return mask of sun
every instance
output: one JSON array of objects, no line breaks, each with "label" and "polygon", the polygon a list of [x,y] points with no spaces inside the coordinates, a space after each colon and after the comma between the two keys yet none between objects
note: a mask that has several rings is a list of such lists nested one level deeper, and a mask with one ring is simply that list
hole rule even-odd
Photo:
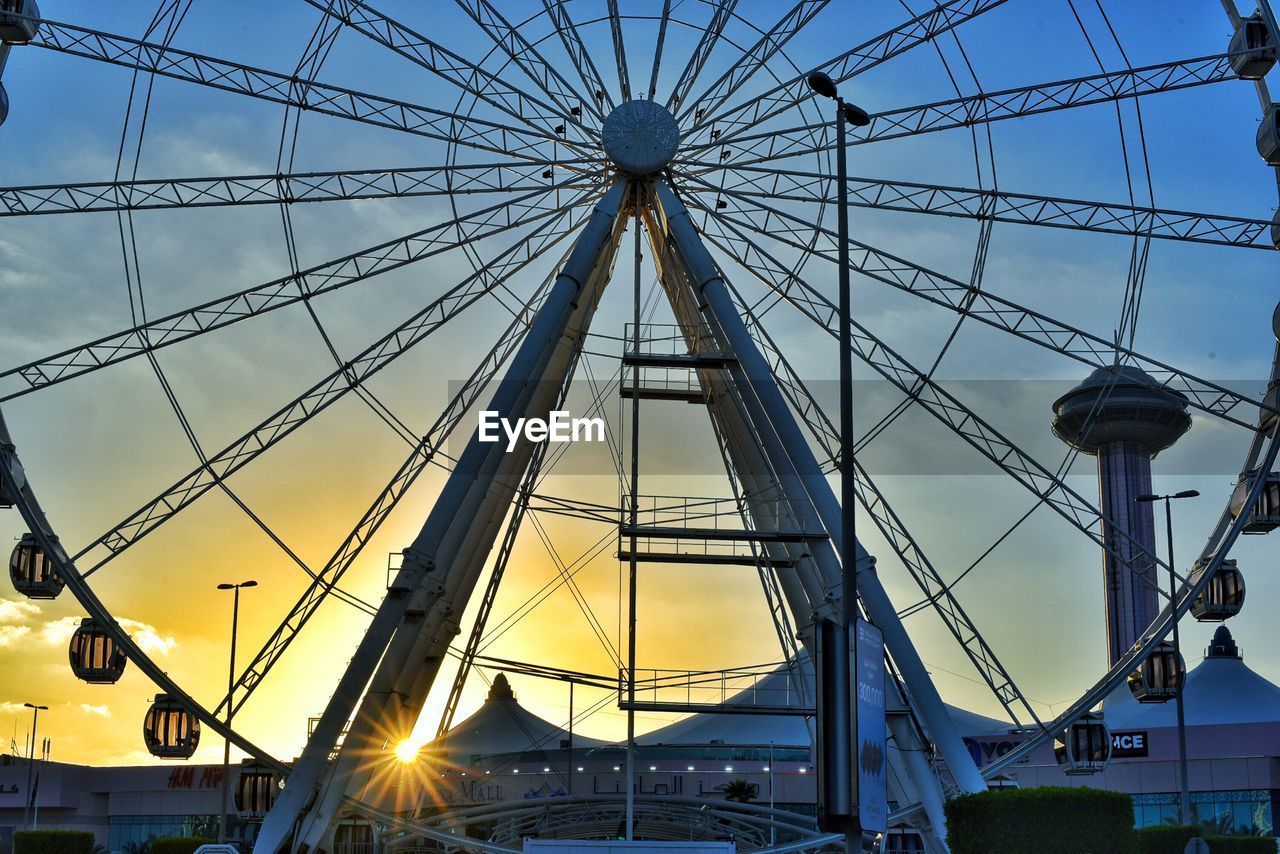
[{"label": "sun", "polygon": [[421,744],[417,743],[410,739],[406,739],[399,742],[394,749],[394,753],[398,760],[404,763],[411,763],[416,761],[419,757],[421,749]]}]

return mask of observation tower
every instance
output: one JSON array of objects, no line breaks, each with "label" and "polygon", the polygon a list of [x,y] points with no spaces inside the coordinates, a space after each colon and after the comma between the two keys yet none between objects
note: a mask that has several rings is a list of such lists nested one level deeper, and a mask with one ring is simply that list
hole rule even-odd
[{"label": "observation tower", "polygon": [[1173,445],[1191,426],[1185,396],[1163,388],[1145,372],[1135,366],[1117,365],[1094,370],[1085,380],[1055,402],[1052,429],[1066,444],[1097,457],[1101,512],[1103,517],[1104,567],[1109,665],[1114,665],[1134,644],[1158,613],[1154,511],[1151,503],[1137,503],[1137,496],[1152,493],[1151,461],[1157,453]]}]

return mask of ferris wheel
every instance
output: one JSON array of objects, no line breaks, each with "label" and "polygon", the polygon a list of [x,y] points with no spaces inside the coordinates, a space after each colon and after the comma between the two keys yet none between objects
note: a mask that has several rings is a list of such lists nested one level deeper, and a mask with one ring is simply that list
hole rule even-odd
[{"label": "ferris wheel", "polygon": [[[850,262],[858,287],[902,301],[853,317],[852,358],[896,398],[858,437],[850,463],[857,473],[859,610],[882,631],[903,714],[893,720],[896,819],[919,829],[932,850],[943,850],[941,804],[948,794],[975,790],[1048,742],[1072,774],[1105,768],[1111,742],[1094,708],[1125,681],[1146,700],[1167,698],[1185,668],[1163,640],[1181,616],[1220,621],[1241,610],[1244,581],[1229,555],[1239,536],[1280,527],[1280,475],[1276,475],[1279,349],[1262,400],[1137,348],[1148,259],[1167,245],[1212,247],[1218,265],[1280,244],[1273,219],[1156,207],[1142,104],[1243,87],[1256,88],[1262,107],[1256,151],[1280,170],[1280,120],[1263,79],[1276,62],[1276,23],[1268,4],[1245,16],[1225,0],[1228,42],[1212,54],[1133,65],[1103,3],[1062,2],[1097,70],[1029,84],[984,86],[976,56],[1000,41],[985,25],[1019,28],[1027,5],[994,0],[883,4],[867,22],[850,22],[843,4],[809,0],[767,9],[730,0],[544,0],[539,4],[457,0],[443,24],[418,10],[385,11],[360,0],[305,0],[311,30],[294,68],[271,70],[209,54],[194,0],[162,0],[141,35],[104,32],[26,0],[0,0],[0,70],[19,68],[38,47],[130,81],[114,178],[0,187],[0,217],[113,217],[124,261],[130,323],[116,331],[0,368],[0,503],[19,513],[29,531],[14,548],[9,573],[19,594],[42,600],[71,594],[87,614],[70,640],[70,667],[84,682],[115,684],[130,663],[159,689],[143,725],[146,749],[159,758],[189,759],[207,727],[255,759],[243,794],[271,801],[258,846],[324,846],[344,810],[457,849],[508,851],[519,836],[460,840],[457,829],[508,817],[511,804],[429,816],[388,812],[369,795],[386,761],[386,742],[409,735],[447,659],[460,660],[439,729],[446,729],[481,653],[494,603],[520,535],[551,515],[605,535],[589,557],[630,566],[630,652],[614,647],[618,698],[635,695],[635,565],[650,562],[745,565],[763,592],[784,660],[797,663],[813,650],[816,621],[841,612],[840,506],[828,477],[842,465],[839,431],[806,374],[836,349],[836,122],[808,82],[815,71],[861,105],[846,131],[851,159],[892,172],[920,168],[905,179],[850,177]],[[1123,521],[1068,482],[1068,465],[1040,460],[938,378],[971,330],[1093,375],[1057,415],[1078,452],[1112,408],[1156,408],[1175,434],[1187,410],[1224,428],[1244,458],[1239,483],[1189,568],[1174,566],[1176,595],[1158,589],[1159,614],[1125,638],[1107,670],[1054,715],[1028,697],[983,622],[971,618],[960,577],[913,533],[927,514],[882,490],[858,455],[920,415],[1118,566],[1171,567],[1139,547]],[[308,580],[296,602],[281,601],[278,624],[220,697],[203,696],[133,639],[97,585],[155,531],[177,529],[207,495],[221,495]],[[111,510],[120,521],[98,536],[67,537],[62,507],[38,503],[35,492],[75,476],[24,448],[40,431],[40,398],[89,385],[131,360],[148,365],[146,396],[161,390],[191,462],[151,498],[154,471],[138,471],[124,495],[147,491],[148,501]],[[402,461],[358,486],[365,509],[326,538],[337,544],[322,564],[307,560],[239,491],[238,479],[274,466],[272,451],[331,410],[354,404],[379,420],[374,443],[395,449]],[[323,373],[212,444],[166,356],[276,314],[302,318],[326,354]],[[137,247],[198,209],[278,211],[288,273],[149,311]],[[361,623],[359,638],[298,760],[288,764],[233,721],[330,602]],[[173,82],[226,104],[269,104],[277,162],[246,173],[150,178],[146,127],[186,102],[155,94]],[[1109,109],[1121,143],[1115,195],[1100,201],[1007,189],[994,129]],[[612,360],[615,382],[592,383],[589,415],[628,398],[614,497],[603,501],[548,479],[563,455],[544,442],[487,443],[473,428],[477,408],[529,419],[563,408],[573,380]],[[1125,245],[1120,296],[1084,315],[1056,299],[1037,309],[1034,289],[1004,296],[987,271],[1001,259],[996,233],[1076,232],[1083,247]],[[714,462],[734,493],[707,499],[640,494],[646,448],[638,437],[641,399],[698,403],[709,414]],[[903,616],[929,610],[1024,739],[1010,752],[978,768],[957,733]],[[349,577],[382,527],[407,512],[403,499],[426,471],[444,475],[379,598],[353,593]],[[387,369],[417,347],[443,362],[468,340],[490,342],[421,430],[405,422],[421,378]],[[396,213],[400,236],[363,238],[350,217],[337,226],[361,248],[306,262],[326,212],[348,203],[418,199],[433,204]],[[324,320],[324,301],[433,264],[457,275],[397,293],[357,345],[345,318]],[[719,818],[765,849],[782,824],[786,850],[819,850],[836,839],[811,825],[747,807]],[[330,164],[393,137],[425,167],[301,168],[308,155]],[[563,827],[607,825],[619,805],[573,797],[558,806]],[[902,305],[933,312],[913,352],[882,327]],[[644,813],[697,817],[708,804],[660,797],[626,805],[628,824]],[[35,94],[13,86],[0,96],[0,121],[34,108]],[[348,124],[367,134],[358,146],[330,129]],[[916,586],[915,604],[893,600],[899,582]],[[415,97],[374,94],[378,79]],[[68,321],[98,308],[64,305]],[[574,591],[571,570],[555,586]],[[592,325],[615,315],[625,327]]]}]

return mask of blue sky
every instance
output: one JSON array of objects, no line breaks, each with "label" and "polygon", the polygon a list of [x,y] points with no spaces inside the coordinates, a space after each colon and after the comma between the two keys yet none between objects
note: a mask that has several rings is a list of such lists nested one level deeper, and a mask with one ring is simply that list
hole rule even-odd
[{"label": "blue sky", "polygon": [[[65,542],[78,548],[192,468],[194,458],[146,362],[137,360],[5,404],[22,456]],[[220,697],[228,605],[209,592],[225,576],[256,575],[264,583],[248,600],[241,643],[256,650],[306,580],[223,498],[210,495],[98,576],[112,611],[151,628],[156,654],[203,701]],[[1092,544],[1041,509],[956,590],[1028,695],[1049,711],[1077,695],[1104,669],[1100,558]],[[1147,194],[1132,104],[1093,106],[992,125],[990,139],[958,130],[854,148],[849,171],[859,176],[991,187],[1017,191],[1125,202],[1129,198],[1118,122],[1122,120],[1140,200]],[[0,233],[0,369],[130,325],[117,220],[113,214],[7,219]],[[1136,349],[1213,380],[1256,383],[1271,366],[1275,257],[1263,251],[1154,242]],[[1100,67],[1066,0],[1012,0],[929,47],[922,47],[845,83],[846,94],[871,112],[1097,72]],[[364,406],[347,399],[235,478],[234,488],[312,565],[323,562],[407,450]],[[114,171],[131,79],[127,70],[34,48],[16,48],[3,75],[12,110],[1,132],[0,185],[108,180]],[[919,411],[910,411],[866,452],[879,483],[945,577],[956,576],[1028,508],[1033,500]],[[1156,205],[1269,219],[1276,205],[1275,177],[1253,150],[1259,105],[1251,83],[1233,81],[1144,99],[1141,120]],[[161,352],[160,361],[205,448],[217,449],[334,367],[310,317],[295,306]],[[33,610],[6,593],[0,613],[1,734],[18,725],[11,705],[46,698],[56,706],[48,721],[63,759],[139,760],[136,728],[152,688],[136,671],[107,691],[75,684],[61,650],[67,620],[81,613],[68,596]],[[289,272],[278,208],[140,212],[134,219],[148,310],[154,316]],[[658,567],[642,581],[642,666],[691,667],[754,664],[776,656],[754,578],[726,569],[696,575]],[[1132,242],[1122,237],[996,225],[983,287],[1106,337],[1117,324]],[[164,177],[275,173],[283,107],[168,79],[156,81],[137,174]],[[968,321],[936,374],[985,417],[1054,468],[1066,451],[1048,432],[1051,400],[1088,371],[1083,366]],[[242,718],[247,732],[288,756],[302,744],[307,715],[319,712],[365,617],[340,604],[329,605]],[[1231,30],[1217,2],[1075,2],[1105,69],[1125,64],[1098,11],[1103,8],[1133,66],[1224,51]],[[500,306],[481,303],[376,378],[371,387],[414,430],[425,430],[508,318]],[[195,0],[174,45],[290,74],[321,16],[308,3],[218,4]],[[347,358],[473,268],[456,252],[317,300],[314,307],[335,348]],[[435,198],[296,205],[291,212],[301,263],[308,266],[452,217],[449,203]],[[1227,498],[1248,434],[1197,416],[1191,435],[1157,461],[1157,489],[1199,488],[1205,497],[1179,509],[1177,550],[1187,563]],[[408,134],[310,114],[302,120],[294,170],[372,169],[444,164],[445,145]],[[458,90],[354,32],[341,32],[318,77],[324,82],[454,110]],[[975,222],[860,210],[852,218],[858,239],[964,279],[973,265]],[[489,650],[607,674],[612,664],[569,595],[561,589]],[[645,413],[655,475],[642,491],[723,495],[728,485],[709,467],[681,477],[672,471],[715,454],[703,418],[693,411]],[[909,17],[901,3],[834,0],[768,70],[785,79]],[[858,318],[919,366],[931,364],[955,317],[870,281],[854,283]],[[1267,613],[1280,587],[1268,571],[1274,551],[1266,538],[1247,538],[1235,551],[1250,587],[1247,608],[1231,625],[1252,666],[1280,681],[1279,630]],[[380,2],[377,8],[525,87],[456,5]],[[373,599],[385,583],[386,559],[415,533],[443,479],[433,470],[376,538],[349,577],[349,589]],[[947,699],[992,714],[996,709],[934,617],[922,614],[907,623]],[[818,383],[835,377],[833,344],[785,305],[770,311],[765,322],[802,376]],[[137,37],[155,6],[46,0],[48,18]],[[694,91],[707,87],[781,12],[778,5],[745,0]],[[507,614],[557,572],[541,543],[526,530],[516,572],[494,613]],[[668,37],[658,95],[664,98],[709,13],[705,3],[683,0]],[[616,642],[618,565],[605,554],[578,577],[584,595]],[[656,28],[653,2],[622,2],[634,81],[647,80]],[[608,461],[587,456],[575,473],[552,479],[548,488],[612,501],[618,488]],[[575,0],[567,5],[611,86],[612,50],[602,1]],[[498,4],[568,77],[576,78],[535,3]],[[616,337],[630,313],[630,258],[619,266],[593,331]],[[896,603],[905,608],[920,595],[865,519],[860,528]],[[517,681],[522,699],[554,721],[565,714],[562,688]],[[566,563],[606,532],[548,522]],[[869,426],[899,400],[881,385],[859,392],[859,426]],[[617,368],[616,342],[593,342],[592,377],[606,385]],[[804,262],[805,277],[834,299],[834,272],[819,260]],[[1069,483],[1088,498],[1096,496],[1089,460],[1076,460]],[[525,296],[553,266],[555,252],[512,283]],[[616,708],[583,723],[591,734],[618,735]],[[1191,661],[1213,627],[1191,625],[1183,634]],[[761,287],[726,260],[726,268],[750,299]],[[759,74],[734,99],[760,92],[769,74]],[[4,536],[22,533],[14,514],[0,517]],[[482,259],[506,245],[495,239],[474,247]],[[458,210],[474,210],[490,201],[464,197]],[[704,602],[722,602],[724,611],[707,620]],[[463,152],[464,162],[489,162],[495,155]],[[798,109],[773,126],[800,123]]]}]

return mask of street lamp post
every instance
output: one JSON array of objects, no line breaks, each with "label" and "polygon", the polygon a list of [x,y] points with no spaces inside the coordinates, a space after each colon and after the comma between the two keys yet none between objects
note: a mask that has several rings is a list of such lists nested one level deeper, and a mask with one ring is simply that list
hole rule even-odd
[{"label": "street lamp post", "polygon": [[[1184,698],[1185,670],[1183,677],[1178,681],[1175,697],[1180,769],[1180,804],[1181,820],[1184,825],[1192,824],[1190,802],[1185,725]],[[1166,510],[1169,580],[1169,597],[1171,613],[1176,608],[1176,584],[1173,533],[1170,500],[1199,497],[1198,490],[1185,490],[1175,494],[1165,495],[1143,494],[1134,499],[1140,503],[1163,502]],[[1178,621],[1175,614],[1172,632],[1174,651],[1180,662],[1181,654]]]},{"label": "street lamp post", "polygon": [[30,829],[30,811],[34,803],[32,795],[34,756],[35,745],[37,740],[38,712],[42,710],[49,710],[46,705],[37,705],[27,702],[23,706],[33,710],[33,722],[28,754],[28,770],[23,823],[24,829]]},{"label": "street lamp post", "polygon": [[[838,209],[839,361],[840,404],[839,408],[841,507],[841,561],[843,613],[835,638],[849,650],[849,657],[842,657],[846,666],[833,671],[834,681],[829,690],[837,696],[849,699],[839,705],[848,719],[831,723],[849,730],[846,743],[854,746],[851,680],[848,662],[855,659],[852,648],[857,608],[856,558],[854,510],[856,500],[853,461],[853,434],[851,314],[846,133],[844,125],[865,126],[871,122],[866,112],[857,106],[844,102],[833,79],[819,71],[814,71],[807,78],[808,85],[816,94],[835,101]],[[846,849],[851,852],[861,850],[861,828],[856,809],[852,803],[844,805],[851,817],[846,831]],[[854,774],[852,753],[836,765],[834,772],[851,780]],[[843,797],[848,788],[837,787]]]},{"label": "street lamp post", "polygon": [[[218,590],[234,590],[232,629],[231,631],[226,722],[229,730],[232,723],[234,712],[233,694],[235,678],[235,662],[240,590],[257,586],[256,580],[250,580],[238,583],[223,583],[216,586]],[[228,808],[230,743],[229,739],[224,739],[223,770],[221,784],[221,807],[219,821],[218,843],[224,843],[226,839]]]}]

